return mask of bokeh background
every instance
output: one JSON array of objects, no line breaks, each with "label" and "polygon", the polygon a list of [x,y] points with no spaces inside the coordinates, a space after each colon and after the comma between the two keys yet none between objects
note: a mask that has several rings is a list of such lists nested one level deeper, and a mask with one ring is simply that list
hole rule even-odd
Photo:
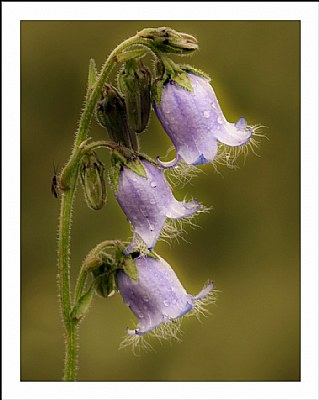
[{"label": "bokeh background", "polygon": [[[155,351],[134,356],[130,349],[118,351],[126,326],[134,327],[135,319],[118,294],[107,300],[96,297],[90,312],[80,326],[79,381],[298,381],[300,377],[300,288],[299,203],[300,175],[300,25],[298,21],[21,21],[21,191],[22,195],[21,226],[21,381],[61,381],[63,365],[63,335],[57,298],[56,236],[59,202],[51,195],[50,186],[54,163],[61,168],[68,158],[85,93],[89,59],[94,58],[99,68],[111,50],[124,39],[145,27],[166,26],[195,35],[200,42],[200,51],[185,60],[209,74],[227,120],[234,122],[242,115],[252,124],[267,125],[263,132],[271,140],[262,140],[259,158],[250,154],[239,170],[220,169],[222,175],[216,174],[211,166],[200,167],[204,172],[184,187],[174,188],[177,199],[181,199],[187,194],[214,208],[211,213],[198,217],[199,229],[188,229],[187,242],[157,243],[156,251],[171,264],[188,292],[195,295],[210,277],[220,292],[216,305],[209,306],[211,314],[200,323],[194,317],[183,321],[183,339],[181,343],[151,341]],[[108,204],[101,212],[92,212],[86,206],[80,189],[77,194],[72,233],[72,283],[84,257],[93,246],[103,240],[116,238],[126,240],[131,233],[128,223],[108,187]],[[165,154],[170,142],[153,113],[148,131],[141,137],[142,150],[152,156]],[[94,121],[91,134],[96,139],[105,138],[104,132]],[[108,166],[108,154],[100,153],[101,157]]]}]

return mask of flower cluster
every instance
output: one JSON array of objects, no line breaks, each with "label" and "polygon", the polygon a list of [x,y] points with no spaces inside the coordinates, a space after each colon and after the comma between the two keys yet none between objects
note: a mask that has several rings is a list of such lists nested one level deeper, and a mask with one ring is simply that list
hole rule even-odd
[{"label": "flower cluster", "polygon": [[[225,164],[231,167],[240,153],[256,145],[256,128],[248,125],[244,117],[240,117],[236,123],[230,123],[226,119],[207,75],[189,66],[176,64],[166,55],[172,53],[181,55],[191,53],[197,49],[197,40],[189,35],[176,32],[169,28],[145,29],[138,33],[139,43],[147,47],[157,58],[154,75],[141,60],[146,51],[140,49],[124,52],[116,58],[124,64],[118,76],[117,87],[105,83],[96,107],[96,117],[101,126],[107,129],[113,143],[112,166],[109,176],[113,192],[133,230],[133,237],[130,243],[119,247],[114,257],[97,254],[100,265],[93,271],[99,294],[106,297],[119,290],[125,303],[135,315],[138,321],[136,329],[127,329],[128,334],[123,345],[139,343],[147,333],[161,338],[169,334],[176,337],[181,316],[204,312],[203,306],[214,301],[214,284],[210,281],[196,297],[188,294],[168,263],[153,251],[156,244],[172,221],[182,220],[187,221],[206,209],[196,200],[177,200],[165,176],[165,168],[175,169],[182,165],[197,167],[202,164]],[[152,106],[157,117],[176,149],[176,158],[170,162],[156,161],[144,154],[139,153],[139,136],[147,129]],[[92,209],[99,209],[105,202],[104,188],[101,184],[102,168],[92,155],[92,163],[84,163],[82,169],[82,182]],[[100,185],[100,190],[94,190],[89,185],[91,174]]]}]

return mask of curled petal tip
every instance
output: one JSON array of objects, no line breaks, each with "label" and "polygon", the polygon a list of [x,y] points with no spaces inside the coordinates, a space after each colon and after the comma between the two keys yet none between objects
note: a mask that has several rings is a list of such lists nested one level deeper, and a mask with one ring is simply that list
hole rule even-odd
[{"label": "curled petal tip", "polygon": [[206,164],[210,162],[202,153],[195,162],[194,161],[192,165],[196,166],[197,165]]},{"label": "curled petal tip", "polygon": [[204,298],[213,290],[214,286],[214,285],[213,281],[210,281],[207,286],[205,286],[195,297],[194,295],[194,300],[200,300]]},{"label": "curled petal tip", "polygon": [[162,162],[159,158],[159,156],[156,157],[156,160],[159,165],[164,169],[167,169],[175,167],[178,163],[180,158],[178,154],[176,157],[176,158],[168,162]]},{"label": "curled petal tip", "polygon": [[137,334],[137,330],[135,329],[129,329],[127,326],[126,331],[129,336],[133,336]]},{"label": "curled petal tip", "polygon": [[175,201],[171,203],[171,207],[170,208],[167,212],[167,217],[170,218],[175,219],[179,219],[191,216],[193,215],[201,209],[201,205],[198,201],[194,200],[189,202],[185,202]]},{"label": "curled petal tip", "polygon": [[246,130],[247,124],[247,122],[245,118],[244,117],[240,117],[238,121],[235,123],[235,127],[240,130]]}]

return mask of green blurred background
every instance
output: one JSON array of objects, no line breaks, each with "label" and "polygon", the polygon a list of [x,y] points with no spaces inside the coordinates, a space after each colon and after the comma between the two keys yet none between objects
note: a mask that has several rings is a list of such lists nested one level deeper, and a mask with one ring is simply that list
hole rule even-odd
[{"label": "green blurred background", "polygon": [[[214,208],[211,213],[198,216],[199,229],[189,229],[186,238],[189,242],[157,243],[156,251],[171,264],[188,292],[195,295],[209,278],[213,279],[219,294],[216,306],[210,306],[211,314],[200,323],[194,317],[183,321],[183,339],[181,343],[151,341],[155,351],[134,356],[130,349],[118,351],[126,326],[134,327],[134,317],[118,295],[108,299],[95,298],[93,308],[80,326],[79,380],[124,381],[296,381],[300,379],[300,249],[299,245],[300,91],[300,25],[298,21],[21,21],[21,141],[22,146],[21,185],[22,192],[21,315],[21,380],[42,381],[61,380],[63,365],[63,335],[57,298],[56,236],[59,202],[51,195],[50,186],[54,163],[61,168],[68,158],[85,93],[89,59],[94,58],[99,68],[113,48],[123,40],[145,27],[167,26],[197,36],[201,50],[186,61],[208,73],[227,119],[234,123],[242,114],[250,124],[261,123],[270,141],[263,139],[259,157],[250,154],[239,170],[221,169],[222,175],[216,174],[211,166],[200,167],[204,172],[183,188],[174,189],[177,199],[187,194]],[[98,242],[108,239],[127,239],[131,233],[128,223],[108,187],[108,204],[101,212],[93,212],[87,208],[80,189],[75,203],[72,236],[72,282],[85,255]],[[152,156],[165,154],[170,142],[153,113],[148,132],[141,137],[142,150]],[[94,121],[91,134],[96,139],[105,138],[103,131]],[[108,154],[100,153],[102,159],[108,164]]]}]

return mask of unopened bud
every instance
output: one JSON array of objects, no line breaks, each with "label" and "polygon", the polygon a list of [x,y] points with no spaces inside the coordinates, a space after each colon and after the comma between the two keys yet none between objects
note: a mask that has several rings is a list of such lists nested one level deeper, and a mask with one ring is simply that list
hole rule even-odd
[{"label": "unopened bud", "polygon": [[96,117],[101,126],[107,129],[111,140],[119,144],[137,151],[138,144],[135,133],[130,131],[128,124],[126,108],[124,99],[113,86],[109,84],[105,84],[103,88],[101,100],[98,101],[96,109]]},{"label": "unopened bud", "polygon": [[109,297],[115,294],[118,289],[117,288],[117,284],[115,274],[111,269],[109,265],[103,264],[100,267],[92,271],[93,275],[94,276],[96,281],[95,288],[96,294],[102,297]]},{"label": "unopened bud", "polygon": [[103,207],[106,202],[106,188],[105,179],[104,166],[96,157],[95,153],[91,153],[90,155],[86,155],[82,157],[80,168],[80,176],[82,184],[84,190],[85,198],[88,207],[94,210],[99,210]]},{"label": "unopened bud", "polygon": [[129,127],[134,132],[140,133],[144,131],[148,124],[150,115],[151,103],[150,97],[151,79],[151,74],[148,68],[139,60],[132,59],[126,62],[123,72],[120,74],[118,79],[120,88],[125,98]]},{"label": "unopened bud", "polygon": [[150,41],[150,45],[154,46],[160,51],[164,53],[188,54],[198,49],[197,39],[190,35],[180,32],[178,32],[168,27],[160,27],[158,28],[147,28],[137,33],[137,35],[142,38]]}]

